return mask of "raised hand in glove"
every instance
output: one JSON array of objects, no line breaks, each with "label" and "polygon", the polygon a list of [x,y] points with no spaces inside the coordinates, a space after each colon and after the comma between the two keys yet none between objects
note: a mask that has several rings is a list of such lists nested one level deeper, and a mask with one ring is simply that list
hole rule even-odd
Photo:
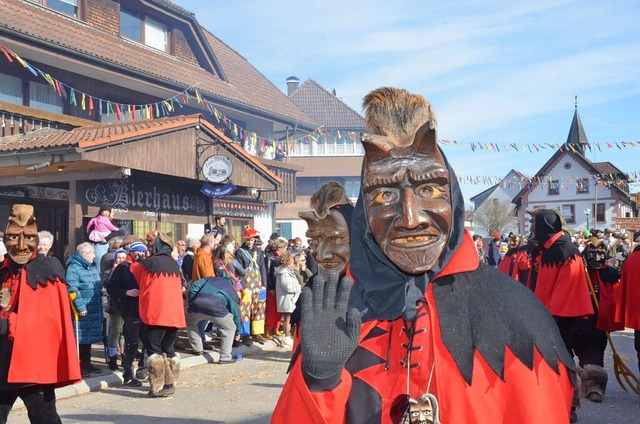
[{"label": "raised hand in glove", "polygon": [[349,295],[353,282],[351,278],[345,276],[341,280],[336,272],[328,275],[318,275],[314,278],[313,287],[305,286],[302,291],[301,298],[302,318],[301,331],[302,371],[308,386],[313,391],[328,390],[336,386],[340,380],[340,374],[346,363],[358,345],[361,323],[360,313],[357,309],[347,310]]}]

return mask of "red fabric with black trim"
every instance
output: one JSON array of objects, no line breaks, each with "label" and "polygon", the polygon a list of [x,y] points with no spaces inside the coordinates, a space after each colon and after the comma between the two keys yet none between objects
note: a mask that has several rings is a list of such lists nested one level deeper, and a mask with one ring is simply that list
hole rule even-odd
[{"label": "red fabric with black trim", "polygon": [[181,328],[186,327],[186,322],[183,302],[182,297],[182,283],[179,275],[175,274],[159,273],[157,274],[148,272],[140,262],[136,262],[131,265],[130,269],[139,285],[139,305],[140,317],[143,322],[148,325]]},{"label": "red fabric with black trim", "polygon": [[634,250],[624,262],[620,282],[621,280],[620,295],[616,307],[615,320],[623,324],[625,327],[640,330],[640,250]]},{"label": "red fabric with black trim", "polygon": [[[467,385],[456,363],[443,342],[433,292],[433,285],[429,285],[425,298],[427,302],[426,314],[417,318],[416,327],[428,330],[414,335],[413,345],[423,347],[413,351],[410,363],[420,362],[419,366],[410,369],[410,396],[417,398],[428,390],[438,398],[441,422],[448,424],[488,424],[503,423],[536,424],[540,423],[563,424],[568,422],[573,390],[567,369],[561,363],[559,375],[544,361],[536,349],[534,356],[534,365],[531,371],[505,347],[504,381],[495,373],[476,350],[474,361],[472,384]],[[392,424],[391,408],[395,398],[407,392],[407,369],[400,364],[407,350],[401,345],[407,342],[406,333],[401,330],[404,324],[402,318],[391,321],[372,320],[362,324],[359,347],[353,355],[367,356],[371,364],[352,375],[346,369],[342,371],[340,385],[329,391],[310,393],[303,378],[300,358],[294,363],[271,420],[273,424],[292,423],[343,424],[347,422],[348,403],[366,403],[372,394],[361,391],[375,391],[374,397],[381,397],[381,411],[371,411],[371,416],[349,417],[349,424],[380,422],[386,424]],[[478,265],[478,256],[470,236],[466,234],[463,244],[438,276],[474,271]],[[428,386],[432,368],[433,378]]]},{"label": "red fabric with black trim", "polygon": [[[36,290],[27,284],[27,271],[23,268],[20,273],[17,313],[11,313],[10,320],[16,322],[13,329],[13,345],[7,383],[53,384],[57,388],[73,384],[81,380],[79,361],[71,316],[70,303],[66,286],[60,279],[48,280],[46,285],[38,284]],[[10,343],[3,337],[1,343]]]},{"label": "red fabric with black trim", "polygon": [[[530,269],[530,260],[525,250],[518,250],[514,253],[505,255],[505,256],[498,266],[498,270],[511,277],[517,281],[520,281],[519,273]],[[511,274],[508,272],[511,268]],[[521,282],[526,284],[526,281]]]},{"label": "red fabric with black trim", "polygon": [[597,286],[599,307],[597,314],[596,328],[602,331],[608,331],[608,332],[624,330],[624,325],[617,321],[615,316],[617,299],[619,298],[621,285],[619,281],[607,283],[603,282],[600,276],[600,269],[593,269],[589,268],[588,271],[594,290]]},{"label": "red fabric with black trim", "polygon": [[[542,254],[534,258],[534,266],[538,268],[537,279],[534,294],[552,315],[560,317],[575,317],[593,315],[594,312],[587,281],[585,267],[581,256],[577,254],[558,265],[542,265]],[[544,248],[548,249],[562,233],[558,233],[544,243]],[[531,286],[530,281],[527,286]]]}]

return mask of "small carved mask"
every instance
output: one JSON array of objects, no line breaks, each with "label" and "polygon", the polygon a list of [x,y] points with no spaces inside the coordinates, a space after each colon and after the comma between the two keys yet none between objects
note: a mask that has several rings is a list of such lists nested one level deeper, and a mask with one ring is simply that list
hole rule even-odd
[{"label": "small carved mask", "polygon": [[514,236],[510,237],[509,244],[511,246],[509,247],[514,249],[519,247],[521,243],[521,237],[518,235],[512,235]]},{"label": "small carved mask", "polygon": [[593,269],[600,269],[605,263],[606,258],[606,254],[605,250],[599,240],[595,239],[594,243],[590,238],[590,241],[585,248],[584,256],[586,260],[588,266]]},{"label": "small carved mask", "polygon": [[440,423],[438,415],[437,402],[432,394],[426,394],[417,399],[409,399],[409,410],[408,412],[410,424],[438,424]]},{"label": "small carved mask", "polygon": [[15,204],[12,208],[5,234],[5,243],[8,254],[11,260],[17,264],[22,265],[26,264],[30,259],[36,250],[38,242],[37,226],[33,214],[33,206],[27,205]]}]

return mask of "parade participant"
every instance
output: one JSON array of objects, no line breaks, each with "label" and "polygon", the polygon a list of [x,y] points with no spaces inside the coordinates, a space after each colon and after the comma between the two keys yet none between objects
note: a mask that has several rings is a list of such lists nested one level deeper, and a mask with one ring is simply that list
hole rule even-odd
[{"label": "parade participant", "polygon": [[615,305],[619,294],[620,282],[620,273],[614,268],[605,264],[606,250],[604,244],[595,237],[590,237],[582,253],[587,266],[587,270],[598,304],[593,301],[594,315],[582,320],[579,327],[581,331],[576,338],[575,350],[580,361],[579,366],[580,384],[581,394],[593,402],[603,402],[608,378],[608,374],[604,367],[604,359],[607,342],[606,332],[618,331],[625,328],[615,321]]},{"label": "parade participant", "polygon": [[509,247],[504,257],[498,266],[498,270],[510,276],[523,284],[526,284],[530,267],[530,260],[526,243],[523,243],[520,235],[514,233],[509,240]]},{"label": "parade participant", "polygon": [[182,295],[182,279],[181,272],[176,261],[170,256],[174,246],[173,241],[162,232],[158,232],[153,248],[153,255],[139,262],[132,263],[130,269],[139,285],[139,311],[142,322],[147,325],[146,337],[143,341],[149,355],[148,362],[149,377],[151,388],[150,395],[158,397],[172,395],[175,391],[175,383],[179,377],[180,365],[180,358],[175,349],[174,345],[179,329],[186,326]]},{"label": "parade participant", "polygon": [[337,273],[315,276],[312,288],[303,288],[300,356],[295,361],[271,421],[275,423],[399,423],[409,412],[410,399],[420,399],[426,392],[434,396],[441,421],[448,424],[468,423],[567,423],[573,391],[571,380],[573,365],[551,316],[524,287],[489,266],[479,265],[476,247],[464,226],[464,202],[456,178],[437,145],[435,117],[427,101],[404,90],[381,88],[364,97],[367,133],[362,137],[365,150],[361,193],[352,218],[350,270],[356,282],[345,276],[339,282]]},{"label": "parade participant", "polygon": [[[252,228],[246,227],[243,236],[244,242],[234,255],[245,271],[243,297],[242,304],[250,303],[250,320],[251,324],[250,333],[252,340],[257,342],[263,344],[268,340],[265,336],[265,315],[268,301],[266,283],[267,273],[264,254],[262,250],[255,247],[255,240],[261,235],[258,231]],[[243,343],[246,336],[243,333]]]},{"label": "parade participant", "polygon": [[625,261],[622,269],[621,278],[620,296],[616,308],[615,320],[628,328],[634,329],[635,345],[638,361],[638,368],[640,371],[640,308],[637,306],[640,305],[640,247],[638,245]]},{"label": "parade participant", "polygon": [[0,423],[5,424],[13,405],[18,397],[22,398],[32,423],[61,423],[55,404],[55,388],[70,385],[80,380],[80,370],[73,329],[69,299],[64,279],[64,270],[57,259],[36,254],[37,238],[37,228],[32,205],[16,204],[11,207],[5,238],[8,256],[0,267],[0,281],[2,285],[0,292]]},{"label": "parade participant", "polygon": [[[580,350],[577,344],[580,338],[583,321],[594,313],[588,286],[586,273],[581,254],[575,244],[571,242],[569,234],[564,230],[565,226],[564,219],[557,210],[553,209],[536,209],[533,233],[538,244],[532,253],[532,266],[527,285],[535,294],[540,301],[549,311],[554,318],[566,347],[571,355],[577,355],[580,361]],[[571,422],[577,422],[576,409],[580,404],[577,390],[573,401]]]},{"label": "parade participant", "polygon": [[492,234],[490,243],[489,244],[487,254],[487,264],[494,267],[497,267],[500,261],[500,249],[502,242],[500,233],[496,232]]}]

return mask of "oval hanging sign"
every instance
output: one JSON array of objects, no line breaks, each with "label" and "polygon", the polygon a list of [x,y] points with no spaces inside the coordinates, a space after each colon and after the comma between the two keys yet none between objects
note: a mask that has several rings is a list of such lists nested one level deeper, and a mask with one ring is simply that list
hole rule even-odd
[{"label": "oval hanging sign", "polygon": [[229,179],[233,172],[233,163],[228,157],[220,155],[214,155],[207,158],[203,164],[202,171],[204,178],[208,181],[214,183],[220,183]]}]

